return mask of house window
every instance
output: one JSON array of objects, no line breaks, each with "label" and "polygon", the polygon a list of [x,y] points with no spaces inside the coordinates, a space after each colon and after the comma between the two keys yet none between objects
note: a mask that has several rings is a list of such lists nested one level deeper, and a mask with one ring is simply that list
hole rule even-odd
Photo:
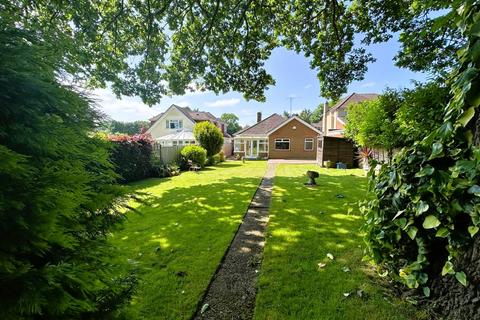
[{"label": "house window", "polygon": [[264,153],[268,152],[268,140],[264,139],[262,139],[258,141],[258,150],[259,154],[260,152]]},{"label": "house window", "polygon": [[275,149],[278,150],[290,150],[290,139],[275,139]]},{"label": "house window", "polygon": [[314,146],[314,139],[312,138],[305,138],[304,143],[304,150],[309,151],[313,150]]},{"label": "house window", "polygon": [[234,152],[240,152],[244,151],[242,149],[243,140],[235,139],[234,142]]},{"label": "house window", "polygon": [[182,129],[183,125],[183,121],[181,120],[166,120],[166,128],[169,129]]}]

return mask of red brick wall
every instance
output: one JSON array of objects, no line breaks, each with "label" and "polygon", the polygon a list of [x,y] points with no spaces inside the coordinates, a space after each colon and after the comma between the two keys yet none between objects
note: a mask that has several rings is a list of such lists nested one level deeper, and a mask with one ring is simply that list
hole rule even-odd
[{"label": "red brick wall", "polygon": [[[296,159],[315,160],[317,151],[317,141],[318,133],[295,119],[269,135],[269,159]],[[286,139],[284,138],[290,139],[290,150],[275,150],[275,139]],[[304,138],[314,138],[313,150],[309,151],[304,150]],[[296,126],[296,130],[292,128]]]}]

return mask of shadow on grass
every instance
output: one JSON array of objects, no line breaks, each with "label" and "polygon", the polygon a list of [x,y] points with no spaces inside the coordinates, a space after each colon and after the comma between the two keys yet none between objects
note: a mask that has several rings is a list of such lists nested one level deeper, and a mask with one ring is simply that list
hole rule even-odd
[{"label": "shadow on grass", "polygon": [[[116,259],[126,260],[137,269],[140,282],[137,294],[126,313],[130,318],[157,319],[183,319],[191,317],[198,301],[207,287],[210,279],[234,235],[261,179],[261,175],[252,177],[231,177],[221,181],[210,182],[206,171],[202,171],[197,174],[192,172],[184,173],[176,181],[175,187],[168,189],[169,179],[150,179],[131,185],[137,190],[151,194],[136,209],[142,214],[130,213],[124,227],[113,235],[111,241],[119,248],[121,255]],[[224,163],[219,167],[236,167],[236,164]],[[191,185],[186,186],[178,185],[182,182],[188,181]],[[212,170],[219,169],[213,166]]]},{"label": "shadow on grass", "polygon": [[[358,210],[357,202],[365,197],[366,178],[341,171],[320,170],[320,176],[317,180],[318,186],[311,188],[303,185],[307,180],[305,173],[312,166],[277,167],[265,252],[258,287],[259,291],[255,312],[255,319],[410,319],[410,308],[395,307],[393,303],[384,299],[383,290],[371,279],[372,268],[362,261],[363,255],[363,243],[360,228],[363,222]],[[328,258],[326,254],[332,254],[333,260]],[[362,293],[361,297],[356,294],[360,289]]]}]

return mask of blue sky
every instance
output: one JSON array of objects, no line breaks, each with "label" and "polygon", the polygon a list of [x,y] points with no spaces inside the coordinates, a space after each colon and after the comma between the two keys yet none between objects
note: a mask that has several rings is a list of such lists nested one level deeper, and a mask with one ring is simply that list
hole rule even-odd
[{"label": "blue sky", "polygon": [[[109,89],[94,90],[94,95],[101,110],[115,120],[126,121],[144,120],[165,110],[173,103],[183,106],[188,106],[210,112],[218,117],[223,113],[235,113],[239,118],[242,125],[255,123],[256,111],[261,111],[264,117],[276,112],[281,114],[285,110],[289,110],[289,97],[294,97],[292,104],[292,109],[294,113],[304,108],[313,109],[320,103],[326,100],[320,96],[319,84],[315,70],[310,69],[308,60],[303,56],[279,47],[272,54],[266,64],[266,68],[276,81],[276,85],[266,90],[266,102],[247,101],[243,98],[241,93],[232,92],[216,96],[213,92],[194,92],[181,96],[166,97],[157,105],[150,107],[143,104],[139,98],[133,97],[124,97],[118,100]],[[381,93],[386,87],[397,88],[408,87],[412,85],[412,80],[424,81],[427,77],[425,74],[417,73],[395,67],[393,58],[399,48],[398,42],[392,40],[386,43],[368,47],[369,51],[376,57],[377,61],[369,65],[369,69],[363,81],[352,83],[349,87],[348,93]]]}]

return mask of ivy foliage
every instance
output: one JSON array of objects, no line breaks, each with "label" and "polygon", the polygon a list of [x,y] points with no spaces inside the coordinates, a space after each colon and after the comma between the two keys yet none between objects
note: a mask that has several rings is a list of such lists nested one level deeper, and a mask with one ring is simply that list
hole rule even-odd
[{"label": "ivy foliage", "polygon": [[108,259],[114,252],[107,242],[106,237],[114,225],[124,220],[120,211],[126,199],[125,190],[115,183],[117,177],[109,161],[110,143],[91,134],[101,119],[89,100],[69,87],[61,84],[55,79],[55,66],[58,62],[35,35],[13,29],[1,29],[0,34],[0,45],[1,49],[0,71],[0,175],[0,319],[105,319],[112,315],[133,293],[135,278],[124,274]]},{"label": "ivy foliage", "polygon": [[458,250],[469,244],[480,228],[480,150],[478,146],[478,107],[480,103],[480,2],[470,0],[456,3],[449,16],[454,18],[459,30],[468,40],[466,46],[458,52],[458,68],[451,74],[451,91],[453,96],[445,110],[444,123],[421,141],[403,150],[396,156],[392,165],[383,165],[377,175],[372,168],[370,184],[373,198],[363,204],[362,210],[366,220],[365,228],[368,251],[372,258],[389,272],[392,276],[411,288],[423,288],[425,295],[429,294],[429,280],[440,275],[454,275],[458,281],[466,286],[469,276],[455,267],[455,258]]}]

